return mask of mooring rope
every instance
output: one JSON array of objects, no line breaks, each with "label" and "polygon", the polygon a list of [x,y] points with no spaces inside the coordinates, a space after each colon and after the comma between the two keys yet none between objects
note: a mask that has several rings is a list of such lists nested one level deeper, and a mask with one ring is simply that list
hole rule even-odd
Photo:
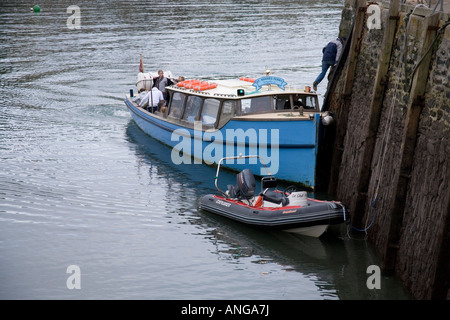
[{"label": "mooring rope", "polygon": [[[392,124],[394,105],[397,99],[398,90],[400,75],[398,76],[394,89],[394,94],[388,116],[388,121],[385,128],[385,132],[383,136],[382,145],[382,152],[380,152],[378,160],[379,165],[375,176],[377,184],[375,190],[375,192],[369,207],[369,213],[372,213],[372,218],[369,224],[369,220],[370,214],[367,214],[366,219],[365,226],[363,229],[359,229],[352,226],[355,230],[368,233],[366,232],[373,224],[375,220],[376,210],[376,202],[379,192],[382,172],[384,167],[387,150],[387,145],[391,138]],[[405,31],[402,52],[398,67],[399,70],[403,70],[405,80],[407,75],[406,52],[407,40],[409,29],[409,18],[414,13],[415,9],[423,5],[417,5],[411,12],[407,13],[404,19],[405,23]],[[430,46],[414,67],[409,77],[410,80],[408,88],[410,89],[412,84],[413,78],[419,66],[430,52],[440,36],[448,25],[450,25],[450,21],[448,21],[439,29],[433,41]],[[401,66],[402,62],[404,64],[402,69]]]},{"label": "mooring rope", "polygon": [[409,78],[410,78],[409,89],[411,89],[412,84],[415,73],[417,70],[419,66],[423,61],[427,55],[431,52],[431,50],[439,38],[440,36],[445,30],[448,25],[450,25],[450,21],[448,21],[440,27],[433,41],[425,53],[417,63],[414,67]]}]

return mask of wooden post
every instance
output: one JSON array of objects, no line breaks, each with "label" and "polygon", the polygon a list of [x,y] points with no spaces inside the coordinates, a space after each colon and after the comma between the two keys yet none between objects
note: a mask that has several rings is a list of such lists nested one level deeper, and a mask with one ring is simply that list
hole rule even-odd
[{"label": "wooden post", "polygon": [[[398,172],[394,178],[393,198],[390,207],[390,222],[387,243],[385,248],[382,269],[387,272],[394,271],[399,244],[401,227],[402,227],[406,195],[409,182],[414,153],[417,135],[417,130],[420,116],[424,102],[424,95],[428,78],[429,68],[432,53],[428,53],[416,70],[413,78],[407,112],[405,120],[400,151],[400,166]],[[421,35],[419,41],[422,45],[421,52],[419,59],[426,53],[433,41],[439,21],[439,12],[425,17],[422,25]],[[413,19],[419,20],[423,18],[412,15],[410,19],[410,24]]]},{"label": "wooden post", "polygon": [[355,75],[357,58],[359,54],[361,40],[363,28],[365,25],[365,16],[367,8],[365,0],[357,0],[356,17],[354,27],[352,34],[348,60],[347,74],[345,80],[342,96],[342,100],[339,112],[337,129],[335,141],[335,149],[333,153],[333,158],[331,164],[331,169],[330,178],[328,186],[328,192],[331,194],[336,194],[336,192],[339,176],[340,166],[342,161],[343,145],[347,129],[348,115],[352,88]]},{"label": "wooden post", "polygon": [[357,189],[357,197],[353,208],[351,208],[352,216],[352,224],[360,228],[362,227],[362,221],[366,208],[367,196],[368,188],[371,176],[371,165],[376,141],[385,89],[386,79],[387,74],[391,57],[393,42],[399,18],[400,0],[392,0],[390,4],[388,18],[385,27],[378,66],[373,91],[372,99],[368,113],[369,119],[364,148],[361,152],[363,153],[362,162],[359,171]]}]

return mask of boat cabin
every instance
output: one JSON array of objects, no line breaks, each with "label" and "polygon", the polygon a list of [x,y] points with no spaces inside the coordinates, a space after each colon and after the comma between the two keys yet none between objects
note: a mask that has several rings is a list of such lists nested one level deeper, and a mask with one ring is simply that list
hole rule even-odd
[{"label": "boat cabin", "polygon": [[[199,159],[209,164],[215,163],[225,154],[229,156],[256,154],[262,155],[271,173],[276,174],[279,179],[303,184],[306,188],[314,188],[315,178],[316,158],[319,141],[319,129],[323,122],[316,93],[289,86],[282,78],[267,76],[256,79],[235,79],[207,81],[193,80],[182,81],[165,88],[169,96],[169,105],[161,110],[153,106],[148,110],[137,105],[140,95],[134,99],[131,91],[125,102],[138,126],[146,133],[172,148],[171,159],[177,163],[192,163],[178,160],[181,153],[192,158]],[[224,166],[232,170],[252,169],[257,175],[262,174],[258,165],[247,163],[248,167],[243,167],[244,163],[225,162]],[[217,135],[199,135],[197,131],[217,133]],[[174,132],[179,129],[189,129],[181,132]]]},{"label": "boat cabin", "polygon": [[[283,90],[275,85],[266,85],[257,90],[250,82],[241,80],[217,80],[207,89],[203,90],[199,87],[174,85],[166,88],[170,96],[170,102],[164,113],[156,112],[156,114],[163,117],[168,121],[180,124],[185,127],[193,127],[195,121],[201,121],[203,129],[220,129],[231,119],[242,120],[261,119],[266,117],[273,119],[277,113],[282,113],[286,116],[299,117],[303,116],[303,112],[320,112],[317,94],[309,92],[296,88],[287,87]],[[305,119],[309,117],[305,113]]]}]

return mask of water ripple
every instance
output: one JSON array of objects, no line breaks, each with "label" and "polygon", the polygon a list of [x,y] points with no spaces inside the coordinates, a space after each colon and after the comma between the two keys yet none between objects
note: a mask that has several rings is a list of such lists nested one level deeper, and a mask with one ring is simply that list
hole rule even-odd
[{"label": "water ripple", "polygon": [[[173,165],[169,149],[147,136],[136,127],[123,103],[124,96],[134,85],[139,63],[139,54],[143,52],[145,71],[170,70],[175,76],[228,78],[242,76],[258,76],[268,67],[292,84],[303,86],[311,83],[320,70],[320,52],[325,43],[337,35],[343,1],[205,1],[159,1],[150,5],[135,1],[77,1],[81,11],[81,30],[67,29],[67,2],[42,0],[40,13],[32,13],[28,2],[2,0],[0,7],[0,251],[1,258],[0,298],[9,299],[261,299],[261,292],[266,299],[309,299],[364,298],[367,264],[377,263],[369,254],[360,255],[361,244],[342,242],[328,244],[262,232],[198,211],[198,200],[203,194],[214,192],[215,168],[197,165]],[[82,290],[68,290],[66,268],[73,264],[80,266],[82,274]],[[235,174],[223,174],[224,183],[235,183]]]}]

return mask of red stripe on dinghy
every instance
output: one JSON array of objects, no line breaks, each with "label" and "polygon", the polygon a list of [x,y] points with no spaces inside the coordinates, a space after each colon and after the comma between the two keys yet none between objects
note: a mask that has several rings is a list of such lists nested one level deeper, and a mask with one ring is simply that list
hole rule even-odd
[{"label": "red stripe on dinghy", "polygon": [[255,210],[268,211],[288,210],[290,209],[301,208],[303,207],[301,206],[295,206],[275,207],[257,207],[248,205],[238,200],[229,199],[221,196],[215,195],[213,195],[213,197],[224,201],[230,202],[234,204],[246,207],[251,208]]}]

